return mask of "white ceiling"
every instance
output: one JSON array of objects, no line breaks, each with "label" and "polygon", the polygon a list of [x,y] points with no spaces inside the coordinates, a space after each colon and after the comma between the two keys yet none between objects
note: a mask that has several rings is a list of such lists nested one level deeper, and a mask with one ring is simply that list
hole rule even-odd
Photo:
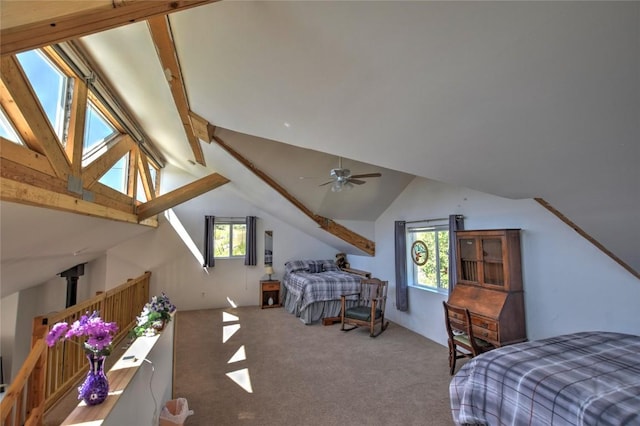
[{"label": "white ceiling", "polygon": [[[191,110],[222,129],[223,138],[320,215],[343,220],[374,220],[415,175],[511,198],[541,197],[634,268],[640,270],[640,233],[634,223],[640,210],[640,2],[342,2],[224,1],[171,14],[170,20]],[[82,42],[170,163],[198,177],[219,170],[262,206],[272,205],[276,213],[286,202],[248,177],[246,169],[231,165],[217,146],[202,143],[208,166],[191,165],[192,156],[145,22],[82,38]],[[324,186],[321,190],[311,181],[298,176],[327,176],[339,156],[345,157],[345,165],[355,173],[379,171],[384,175],[350,191],[348,207]]]}]

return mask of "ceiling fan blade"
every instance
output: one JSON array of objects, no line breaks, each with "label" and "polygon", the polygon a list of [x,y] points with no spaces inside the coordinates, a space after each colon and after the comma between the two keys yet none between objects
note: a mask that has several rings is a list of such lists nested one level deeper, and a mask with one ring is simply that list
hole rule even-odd
[{"label": "ceiling fan blade", "polygon": [[319,185],[320,186],[324,186],[330,184],[331,184],[335,181],[333,180],[326,182]]},{"label": "ceiling fan blade", "polygon": [[382,176],[381,173],[367,173],[369,174],[364,174],[352,175],[351,178],[367,178],[376,177],[380,177]]},{"label": "ceiling fan blade", "polygon": [[361,185],[365,183],[366,183],[366,181],[350,178],[349,177],[348,182],[358,185]]}]

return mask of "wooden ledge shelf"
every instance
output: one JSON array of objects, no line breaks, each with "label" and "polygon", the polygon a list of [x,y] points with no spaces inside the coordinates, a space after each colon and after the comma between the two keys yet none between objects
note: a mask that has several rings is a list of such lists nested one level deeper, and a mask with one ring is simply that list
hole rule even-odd
[{"label": "wooden ledge shelf", "polygon": [[99,426],[134,424],[157,424],[160,412],[165,402],[172,398],[173,378],[174,330],[175,314],[172,320],[166,325],[164,330],[158,335],[149,337],[144,336],[137,338],[107,373],[109,384],[109,395],[103,403],[93,406],[87,406],[82,400],[64,421],[61,425],[84,425]]}]

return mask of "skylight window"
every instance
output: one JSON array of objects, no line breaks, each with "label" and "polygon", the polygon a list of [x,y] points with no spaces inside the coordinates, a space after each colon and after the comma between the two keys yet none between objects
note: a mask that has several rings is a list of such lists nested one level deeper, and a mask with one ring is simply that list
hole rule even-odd
[{"label": "skylight window", "polygon": [[[109,165],[115,160],[106,156],[111,148],[117,147],[119,156],[125,146],[132,146],[132,142],[139,145],[142,160],[131,165],[133,152],[138,155],[132,148],[105,173],[101,175],[98,182],[128,196],[144,202],[149,200],[142,184],[147,170],[140,171],[141,164],[149,164],[148,172],[153,180],[152,191],[158,192],[161,162],[154,157],[155,150],[145,138],[144,133],[121,109],[119,101],[102,82],[99,75],[73,46],[65,42],[17,54],[16,58],[32,90],[32,94],[39,104],[70,163],[77,162],[78,150],[82,150],[81,165],[72,164],[74,171],[78,169],[84,174],[84,168],[103,157]],[[28,111],[20,125],[26,128],[16,127],[0,107],[0,137],[34,150],[40,147],[31,147],[31,141],[22,140],[21,136],[27,133],[33,125],[39,125],[39,111]],[[73,144],[67,141],[71,130],[70,126],[82,124],[81,114],[85,114],[82,134],[73,133]],[[104,173],[104,162],[92,167],[92,172]],[[135,178],[138,183],[136,192],[134,188]],[[15,94],[9,93],[9,98]]]},{"label": "skylight window", "polygon": [[116,130],[114,128],[104,117],[91,101],[88,101],[87,106],[83,148],[83,153],[88,157],[93,149],[105,142],[117,134]]},{"label": "skylight window", "polygon": [[136,199],[141,202],[145,202],[148,201],[145,193],[141,177],[139,173],[137,175],[137,190]]},{"label": "skylight window", "polygon": [[0,136],[17,144],[25,146],[23,142],[13,127],[10,121],[6,117],[1,108],[0,111]]},{"label": "skylight window", "polygon": [[40,103],[60,142],[65,145],[66,141],[68,121],[67,117],[70,110],[70,105],[72,88],[71,79],[64,74],[52,63],[50,59],[39,50],[31,50],[16,55]]},{"label": "skylight window", "polygon": [[129,155],[127,154],[120,159],[114,166],[99,179],[99,182],[116,190],[124,194],[127,194],[127,174],[128,167]]}]

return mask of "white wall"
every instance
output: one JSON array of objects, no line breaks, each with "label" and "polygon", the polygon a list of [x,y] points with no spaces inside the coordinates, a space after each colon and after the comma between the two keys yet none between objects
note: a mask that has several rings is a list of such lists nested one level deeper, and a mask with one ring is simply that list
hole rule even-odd
[{"label": "white wall", "polygon": [[415,220],[446,217],[450,214],[464,214],[466,229],[521,228],[522,265],[528,338],[532,340],[559,334],[583,330],[610,330],[640,335],[640,318],[637,314],[637,306],[640,299],[640,281],[629,273],[533,200],[511,200],[423,179],[417,177],[376,222],[376,258],[349,256],[351,267],[373,271],[374,275],[389,281],[390,285],[387,312],[389,319],[442,344],[446,344],[442,303],[446,296],[414,288],[409,288],[409,312],[400,312],[395,309],[394,220]]},{"label": "white wall", "polygon": [[19,293],[14,293],[0,300],[0,354],[2,357],[3,379],[5,380],[1,383],[10,383],[11,378],[13,377],[12,372],[14,339],[16,328],[17,314],[19,299]]}]

